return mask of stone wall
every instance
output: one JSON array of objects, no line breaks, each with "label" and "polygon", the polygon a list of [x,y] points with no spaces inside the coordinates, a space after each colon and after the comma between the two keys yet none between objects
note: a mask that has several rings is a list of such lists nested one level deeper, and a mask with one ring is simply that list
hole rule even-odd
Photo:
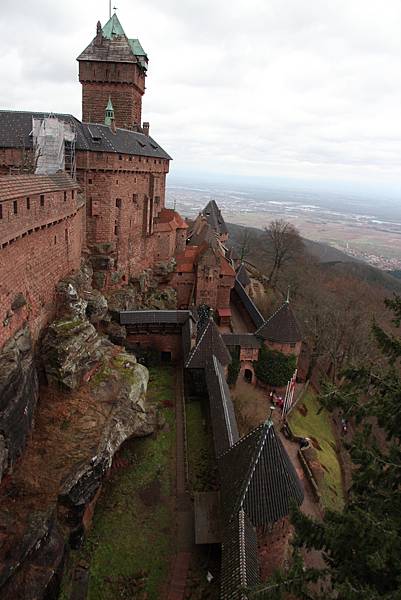
[{"label": "stone wall", "polygon": [[110,96],[113,104],[116,127],[130,128],[133,124],[141,124],[142,98],[145,88],[145,75],[142,69],[136,64],[130,64],[106,62],[80,61],[79,70],[79,78],[82,85],[82,121],[92,123],[103,123],[105,118],[105,110]]},{"label": "stone wall", "polygon": [[[158,239],[154,232],[154,220],[165,206],[165,182],[169,164],[167,160],[137,156],[100,153],[78,153],[78,178],[86,194],[87,201],[86,226],[88,247],[94,257],[93,266],[98,275],[98,288],[108,288],[128,281],[130,277],[137,277],[143,270],[153,266],[158,259],[157,245]],[[167,243],[171,251],[169,256],[163,256],[162,260],[167,260],[173,256],[176,245],[175,232],[171,231]]]},{"label": "stone wall", "polygon": [[12,216],[2,225],[0,221],[0,299],[0,348],[22,326],[25,321],[29,322],[34,342],[37,338],[41,329],[54,317],[56,304],[56,285],[60,279],[75,270],[79,270],[83,240],[83,227],[84,209],[82,201],[73,203],[71,197],[64,203],[62,191],[60,199],[53,195],[43,209],[36,206],[36,198],[32,197],[31,203],[32,217],[28,218],[25,198],[21,199],[21,214]]},{"label": "stone wall", "polygon": [[171,353],[171,361],[175,362],[182,358],[182,338],[181,333],[177,335],[155,334],[140,334],[136,335],[130,334],[127,338],[125,343],[127,348],[134,352],[142,349],[149,350],[153,350],[161,354],[163,353]]}]

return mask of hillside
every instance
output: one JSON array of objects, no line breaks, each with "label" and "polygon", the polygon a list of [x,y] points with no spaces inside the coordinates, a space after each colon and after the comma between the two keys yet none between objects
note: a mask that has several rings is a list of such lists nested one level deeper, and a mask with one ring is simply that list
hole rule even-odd
[{"label": "hillside", "polygon": [[[401,286],[400,275],[396,272],[383,271],[371,266],[366,263],[348,255],[341,251],[326,244],[302,238],[307,255],[313,258],[319,263],[326,273],[333,273],[333,276],[345,276],[355,278],[361,281],[378,286],[389,292],[401,293]],[[249,248],[250,252],[247,258],[249,261],[256,260],[258,264],[261,256],[260,245],[263,234],[263,230],[238,225],[229,223],[227,224],[230,234],[230,239],[234,248],[239,254],[244,243],[244,235],[248,235]],[[260,264],[256,265],[260,268]]]}]

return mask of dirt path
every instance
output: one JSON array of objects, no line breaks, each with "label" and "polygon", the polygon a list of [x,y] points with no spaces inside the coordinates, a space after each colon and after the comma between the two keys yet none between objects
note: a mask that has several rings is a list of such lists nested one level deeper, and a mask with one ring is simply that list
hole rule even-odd
[{"label": "dirt path", "polygon": [[186,583],[194,544],[194,534],[193,511],[191,499],[187,489],[185,451],[185,439],[184,394],[183,375],[182,368],[178,367],[176,371],[176,554],[172,568],[171,576],[168,595],[168,600],[183,600],[185,596]]}]

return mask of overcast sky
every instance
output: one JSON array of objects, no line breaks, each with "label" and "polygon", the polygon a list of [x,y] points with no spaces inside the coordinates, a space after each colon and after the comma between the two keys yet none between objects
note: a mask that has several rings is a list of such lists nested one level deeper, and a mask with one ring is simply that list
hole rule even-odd
[{"label": "overcast sky", "polygon": [[[138,37],[150,59],[143,118],[151,122],[151,133],[175,159],[171,170],[177,172],[216,172],[273,177],[360,181],[369,185],[380,182],[396,185],[401,181],[401,0],[117,0],[118,16],[128,37]],[[108,17],[108,0],[1,0],[0,77],[0,108],[68,112],[81,118],[81,92],[77,77],[76,57],[94,37],[98,18],[104,24]]]}]

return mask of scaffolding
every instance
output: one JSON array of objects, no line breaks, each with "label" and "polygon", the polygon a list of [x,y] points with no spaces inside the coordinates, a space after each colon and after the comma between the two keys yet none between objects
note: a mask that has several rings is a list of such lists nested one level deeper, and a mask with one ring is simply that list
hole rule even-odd
[{"label": "scaffolding", "polygon": [[42,118],[33,118],[33,141],[35,161],[35,174],[43,175],[48,174],[53,174],[59,171],[65,171],[69,173],[74,180],[76,176],[76,157],[75,153],[76,135],[76,128],[74,123],[61,120],[54,115],[50,115]]}]

